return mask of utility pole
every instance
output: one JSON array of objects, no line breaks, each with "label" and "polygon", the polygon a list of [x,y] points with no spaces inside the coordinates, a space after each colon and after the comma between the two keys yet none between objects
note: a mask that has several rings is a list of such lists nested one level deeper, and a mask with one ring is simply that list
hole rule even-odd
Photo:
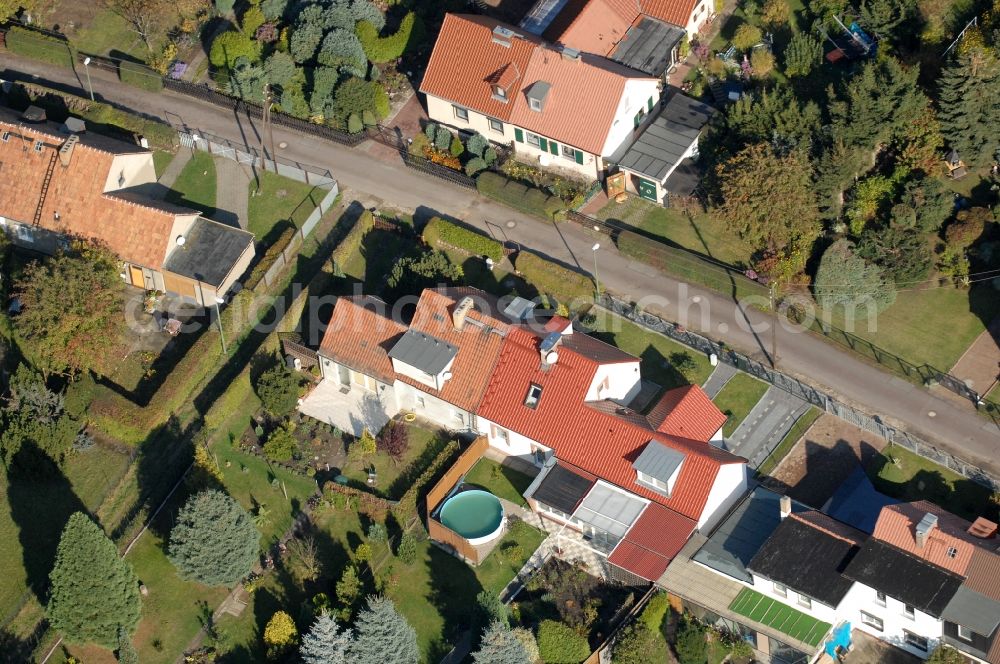
[{"label": "utility pole", "polygon": [[274,172],[278,173],[277,156],[274,142],[273,131],[273,121],[271,115],[271,108],[273,104],[274,95],[269,85],[266,85],[265,88],[267,113],[266,126],[271,157],[274,165]]},{"label": "utility pole", "polygon": [[271,158],[275,163],[275,172],[277,172],[277,165],[274,152],[273,133],[271,126],[271,117],[272,95],[269,83],[265,82],[264,89],[264,101],[262,111],[262,125],[260,135],[260,149],[262,162],[261,167],[266,172],[265,137],[268,137],[269,147],[269,153]]},{"label": "utility pole", "polygon": [[778,314],[775,303],[775,281],[771,281],[769,293],[770,307],[773,317],[771,328],[771,364],[773,369],[777,368],[776,332],[778,324]]}]

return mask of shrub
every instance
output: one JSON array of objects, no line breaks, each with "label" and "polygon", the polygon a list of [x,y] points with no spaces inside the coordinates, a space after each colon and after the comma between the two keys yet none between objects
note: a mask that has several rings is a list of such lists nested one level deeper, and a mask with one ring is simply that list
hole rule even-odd
[{"label": "shrub", "polygon": [[461,140],[458,136],[453,136],[449,149],[452,155],[456,157],[460,157],[465,151],[465,147]]},{"label": "shrub", "polygon": [[311,60],[314,56],[319,45],[323,38],[323,33],[322,28],[313,23],[306,23],[297,24],[292,31],[289,46],[289,51],[293,58],[298,63],[303,63]]},{"label": "shrub", "polygon": [[295,643],[298,633],[294,622],[289,614],[283,611],[279,611],[274,614],[265,627],[263,639],[268,651],[268,658],[276,658],[289,649]]},{"label": "shrub", "polygon": [[667,661],[665,649],[665,641],[642,621],[638,621],[628,626],[617,639],[614,645],[612,653],[612,664],[644,664],[650,661]]},{"label": "shrub", "polygon": [[260,283],[264,276],[282,254],[296,236],[297,229],[290,226],[284,231],[272,245],[267,248],[264,255],[254,267],[249,277],[245,283],[246,289],[251,290],[255,289]]},{"label": "shrub", "polygon": [[287,425],[283,425],[270,433],[263,447],[264,454],[269,459],[277,461],[287,461],[292,459],[298,449],[298,445],[293,433]]},{"label": "shrub", "polygon": [[409,448],[408,431],[406,426],[398,422],[391,421],[381,431],[377,440],[377,449],[387,454],[393,459],[399,461]]},{"label": "shrub", "polygon": [[262,0],[260,4],[260,8],[267,20],[272,21],[276,21],[283,16],[287,6],[289,4],[287,0]]},{"label": "shrub", "polygon": [[594,290],[594,283],[589,277],[547,260],[535,254],[522,250],[517,256],[515,266],[525,279],[541,293],[554,296],[558,299],[570,304],[577,304],[591,301]]},{"label": "shrub", "polygon": [[275,52],[266,60],[265,67],[269,84],[283,86],[290,81],[297,74],[297,68],[294,60],[289,54],[281,52]]},{"label": "shrub", "polygon": [[[377,125],[378,119],[372,111],[365,109],[362,114],[362,122],[365,127],[371,127]],[[375,100],[378,102],[378,99]]]},{"label": "shrub", "polygon": [[73,69],[74,63],[74,57],[69,44],[62,40],[31,30],[17,26],[12,26],[6,34],[6,47],[13,53],[59,66]]},{"label": "shrub", "polygon": [[432,142],[434,141],[437,135],[438,125],[433,122],[428,122],[424,128],[424,135]]},{"label": "shrub", "polygon": [[339,245],[334,249],[331,255],[331,262],[337,266],[341,266],[348,261],[350,257],[360,250],[362,244],[367,233],[374,228],[374,217],[370,211],[365,210],[360,216],[351,229],[341,241]]},{"label": "shrub", "polygon": [[153,92],[160,92],[163,88],[162,78],[159,73],[144,65],[132,62],[122,61],[119,65],[118,71],[120,80],[124,83],[142,89]]},{"label": "shrub", "polygon": [[260,537],[249,515],[235,499],[217,490],[208,490],[192,495],[184,505],[170,534],[168,555],[182,578],[209,585],[231,585],[248,574],[257,558]]},{"label": "shrub", "polygon": [[487,166],[491,166],[497,161],[498,155],[496,151],[492,146],[488,146],[485,150],[483,154],[483,158],[487,165]]},{"label": "shrub", "polygon": [[443,151],[449,151],[452,143],[453,136],[450,130],[443,126],[439,125],[436,128],[436,132],[434,138],[434,145],[437,150]]},{"label": "shrub", "polygon": [[300,381],[298,375],[293,371],[278,357],[274,366],[261,373],[256,382],[255,389],[266,412],[273,417],[283,416],[291,412],[296,406],[299,394]]},{"label": "shrub", "polygon": [[363,71],[367,69],[367,60],[361,44],[356,36],[351,32],[341,29],[334,29],[326,35],[321,44],[317,58],[320,64],[331,67],[346,66],[356,70]]},{"label": "shrub", "polygon": [[762,34],[760,29],[748,23],[743,23],[737,29],[732,39],[733,45],[740,51],[748,51],[754,46],[761,42]]},{"label": "shrub", "polygon": [[233,68],[239,58],[245,58],[252,63],[259,61],[261,50],[261,45],[241,32],[231,30],[218,35],[213,41],[210,49],[209,58],[212,65],[219,67]]},{"label": "shrub", "polygon": [[543,620],[539,626],[537,639],[540,656],[546,664],[578,664],[588,658],[590,654],[590,648],[586,638],[582,636],[566,625],[553,620]]},{"label": "shrub", "polygon": [[214,4],[217,10],[220,14],[227,15],[232,13],[235,5],[235,0],[214,0]]},{"label": "shrub", "polygon": [[385,37],[379,37],[378,29],[368,21],[361,21],[357,24],[356,33],[363,47],[368,60],[377,64],[387,63],[398,59],[407,49],[412,44],[417,44],[422,38],[423,30],[422,21],[411,11],[404,16],[396,33]]},{"label": "shrub", "polygon": [[473,256],[488,256],[495,262],[499,262],[504,257],[503,246],[500,242],[467,227],[438,217],[433,217],[426,225],[422,235],[424,242],[433,247],[438,247],[443,244],[464,251]]},{"label": "shrub", "polygon": [[489,144],[488,140],[480,134],[476,133],[469,137],[466,142],[465,147],[466,151],[477,157],[482,157]]},{"label": "shrub", "polygon": [[675,650],[680,664],[704,664],[707,660],[707,644],[704,628],[689,615],[684,615],[681,620],[676,637]]},{"label": "shrub", "polygon": [[562,203],[559,198],[551,196],[540,190],[506,178],[496,173],[483,172],[477,179],[477,189],[479,193],[526,212],[540,216],[547,219],[553,219],[558,211],[562,208]]},{"label": "shrub", "polygon": [[402,535],[396,551],[397,557],[405,564],[409,565],[415,563],[417,552],[417,541],[415,536],[411,532],[407,532]]},{"label": "shrub", "polygon": [[417,499],[423,492],[425,487],[431,483],[446,465],[450,464],[453,458],[457,455],[461,448],[458,442],[453,440],[448,443],[428,465],[422,474],[417,477],[393,508],[392,512],[398,523],[404,525],[417,514]]},{"label": "shrub", "polygon": [[364,129],[364,125],[361,119],[356,113],[352,113],[348,118],[347,123],[347,131],[352,134],[361,133]]},{"label": "shrub", "polygon": [[764,78],[770,75],[775,65],[775,59],[772,53],[764,49],[756,49],[751,55],[750,60],[753,76],[759,78]]},{"label": "shrub", "polygon": [[259,7],[251,5],[246,10],[241,18],[240,23],[242,29],[245,35],[252,38],[256,36],[257,30],[266,22],[266,18],[262,11]]},{"label": "shrub", "polygon": [[464,168],[466,175],[473,177],[478,173],[486,169],[487,165],[486,161],[479,157],[474,157],[466,163]]},{"label": "shrub", "polygon": [[367,536],[369,541],[373,543],[383,543],[387,541],[387,531],[385,526],[381,523],[372,523],[368,529]]},{"label": "shrub", "polygon": [[380,100],[378,91],[385,95],[384,91],[379,85],[354,76],[350,76],[335,88],[331,110],[338,120],[345,121],[352,113],[360,115],[366,110],[375,112],[377,116],[384,117],[388,112],[386,97],[384,105]]}]

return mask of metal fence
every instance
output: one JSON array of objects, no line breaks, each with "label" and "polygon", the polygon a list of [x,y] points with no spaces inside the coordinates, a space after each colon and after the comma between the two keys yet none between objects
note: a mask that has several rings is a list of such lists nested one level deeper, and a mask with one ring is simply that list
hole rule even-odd
[{"label": "metal fence", "polygon": [[630,303],[605,293],[598,304],[611,312],[708,355],[715,354],[720,360],[773,385],[811,404],[852,424],[947,468],[968,479],[1000,492],[1000,478],[994,477],[977,466],[912,434],[886,424],[876,415],[871,415],[844,403],[816,388],[696,333],[649,313],[640,310]]}]

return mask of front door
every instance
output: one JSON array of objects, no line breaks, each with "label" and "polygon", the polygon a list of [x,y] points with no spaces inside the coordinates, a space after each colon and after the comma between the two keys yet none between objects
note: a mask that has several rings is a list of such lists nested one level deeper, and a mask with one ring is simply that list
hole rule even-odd
[{"label": "front door", "polygon": [[652,201],[657,201],[657,188],[654,182],[641,178],[637,178],[638,182],[638,192],[640,197]]},{"label": "front door", "polygon": [[140,288],[145,288],[145,281],[142,269],[133,265],[129,265],[130,278],[133,285]]},{"label": "front door", "polygon": [[343,365],[338,365],[339,378],[341,385],[350,387],[350,372],[349,368]]}]

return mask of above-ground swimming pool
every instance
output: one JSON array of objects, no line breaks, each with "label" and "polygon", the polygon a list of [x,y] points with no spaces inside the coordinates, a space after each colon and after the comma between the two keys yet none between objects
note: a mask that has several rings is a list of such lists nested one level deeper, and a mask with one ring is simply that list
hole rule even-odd
[{"label": "above-ground swimming pool", "polygon": [[461,491],[446,500],[440,511],[439,518],[441,523],[463,537],[472,545],[484,544],[502,535],[504,511],[499,499],[487,491],[474,489]]}]

